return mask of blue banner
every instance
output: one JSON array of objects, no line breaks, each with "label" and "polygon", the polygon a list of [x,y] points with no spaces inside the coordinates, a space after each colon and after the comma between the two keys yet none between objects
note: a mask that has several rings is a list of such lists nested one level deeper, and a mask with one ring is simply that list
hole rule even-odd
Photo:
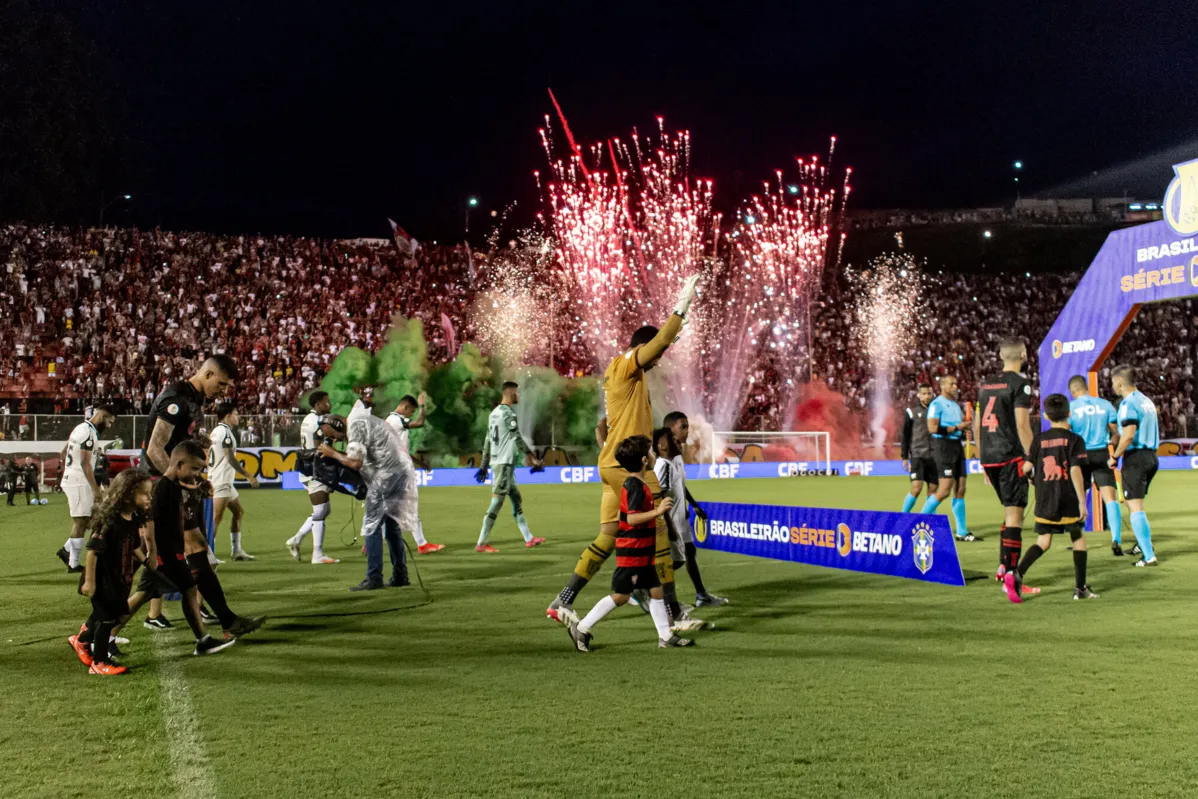
[{"label": "blue banner", "polygon": [[[686,465],[687,480],[760,478],[831,479],[848,477],[891,476],[908,477],[900,460],[877,460],[873,461],[831,461],[831,476],[816,468],[815,463],[799,462],[756,462]],[[517,484],[532,485],[586,483],[595,484],[601,483],[596,466],[578,466],[558,467],[546,466],[543,472],[532,473],[526,466],[515,469]],[[431,470],[416,470],[420,487],[476,486],[475,468],[446,468]],[[1160,470],[1198,470],[1198,456],[1160,456]],[[281,473],[283,489],[302,489],[298,473],[285,471]],[[969,474],[982,474],[979,461],[969,459],[966,466]],[[490,473],[484,485],[490,485]]]},{"label": "blue banner", "polygon": [[705,502],[703,506],[708,515],[707,521],[695,520],[695,538],[698,546],[714,550],[860,572],[893,576],[964,587],[964,580],[947,516],[836,509]]}]

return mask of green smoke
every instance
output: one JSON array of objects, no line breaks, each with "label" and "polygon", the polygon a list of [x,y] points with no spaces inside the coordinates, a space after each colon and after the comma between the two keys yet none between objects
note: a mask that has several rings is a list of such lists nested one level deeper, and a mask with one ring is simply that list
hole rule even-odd
[{"label": "green smoke", "polygon": [[321,382],[320,388],[329,394],[333,412],[343,415],[348,414],[357,398],[356,387],[373,384],[374,374],[374,359],[372,355],[356,347],[346,347],[339,353]]},{"label": "green smoke", "polygon": [[[394,410],[400,399],[406,395],[417,397],[424,388],[428,375],[427,349],[421,320],[398,318],[388,334],[387,342],[374,356],[376,383],[374,406],[379,415],[384,415]],[[424,448],[424,441],[428,427],[412,430],[410,440],[411,450],[415,452]]]},{"label": "green smoke", "polygon": [[473,344],[465,343],[455,360],[429,371],[426,391],[435,408],[429,415],[429,430],[424,440],[425,446],[430,450],[439,454],[467,454],[481,450],[486,431],[488,415],[500,399],[499,369]]}]

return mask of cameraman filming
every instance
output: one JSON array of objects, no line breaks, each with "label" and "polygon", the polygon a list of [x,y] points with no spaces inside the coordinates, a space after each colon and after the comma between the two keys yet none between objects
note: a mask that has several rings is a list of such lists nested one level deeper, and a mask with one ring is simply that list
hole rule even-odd
[{"label": "cameraman filming", "polygon": [[[405,500],[409,481],[416,479],[410,467],[405,469],[404,458],[398,437],[385,421],[373,416],[368,409],[355,407],[348,420],[332,413],[321,417],[319,431],[325,439],[317,448],[317,453],[359,473],[367,489],[364,505],[362,532],[367,554],[367,574],[363,581],[348,590],[365,591],[383,588],[382,538],[386,538],[392,566],[392,575],[386,586],[397,587],[408,585],[405,553],[401,536],[401,529],[414,530],[417,523],[415,508]],[[345,453],[337,452],[329,442],[348,439]]]}]

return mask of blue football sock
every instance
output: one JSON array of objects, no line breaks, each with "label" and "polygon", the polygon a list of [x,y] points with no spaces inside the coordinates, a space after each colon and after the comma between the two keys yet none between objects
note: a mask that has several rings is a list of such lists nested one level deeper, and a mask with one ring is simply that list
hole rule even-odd
[{"label": "blue football sock", "polygon": [[954,498],[951,502],[951,507],[953,515],[956,521],[956,536],[961,537],[968,535],[968,530],[966,524],[966,511],[965,500],[962,498]]},{"label": "blue football sock", "polygon": [[914,506],[918,498],[916,495],[908,493],[905,498],[902,510],[903,513],[909,513]]},{"label": "blue football sock", "polygon": [[1121,543],[1122,518],[1121,511],[1118,501],[1110,501],[1105,504],[1107,519],[1111,529],[1112,537],[1112,543],[1117,544]]},{"label": "blue football sock", "polygon": [[934,495],[930,495],[924,505],[920,512],[924,514],[935,513],[939,505],[940,501]]},{"label": "blue football sock", "polygon": [[1151,540],[1151,529],[1145,512],[1136,512],[1131,514],[1131,524],[1133,532],[1142,552],[1143,560],[1148,561],[1153,560],[1155,556]]}]

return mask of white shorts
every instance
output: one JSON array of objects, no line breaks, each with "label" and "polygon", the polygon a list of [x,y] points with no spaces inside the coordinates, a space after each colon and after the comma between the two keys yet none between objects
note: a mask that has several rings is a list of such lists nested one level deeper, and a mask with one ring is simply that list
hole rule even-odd
[{"label": "white shorts", "polygon": [[312,478],[301,478],[301,482],[304,486],[309,494],[322,493],[333,493],[332,489],[323,483]]},{"label": "white shorts", "polygon": [[214,484],[213,489],[213,499],[225,499],[231,501],[239,499],[239,494],[232,482],[225,484]]},{"label": "white shorts", "polygon": [[80,486],[64,486],[62,490],[67,497],[70,516],[74,518],[84,518],[92,516],[94,504],[94,493],[89,485],[84,484]]}]

